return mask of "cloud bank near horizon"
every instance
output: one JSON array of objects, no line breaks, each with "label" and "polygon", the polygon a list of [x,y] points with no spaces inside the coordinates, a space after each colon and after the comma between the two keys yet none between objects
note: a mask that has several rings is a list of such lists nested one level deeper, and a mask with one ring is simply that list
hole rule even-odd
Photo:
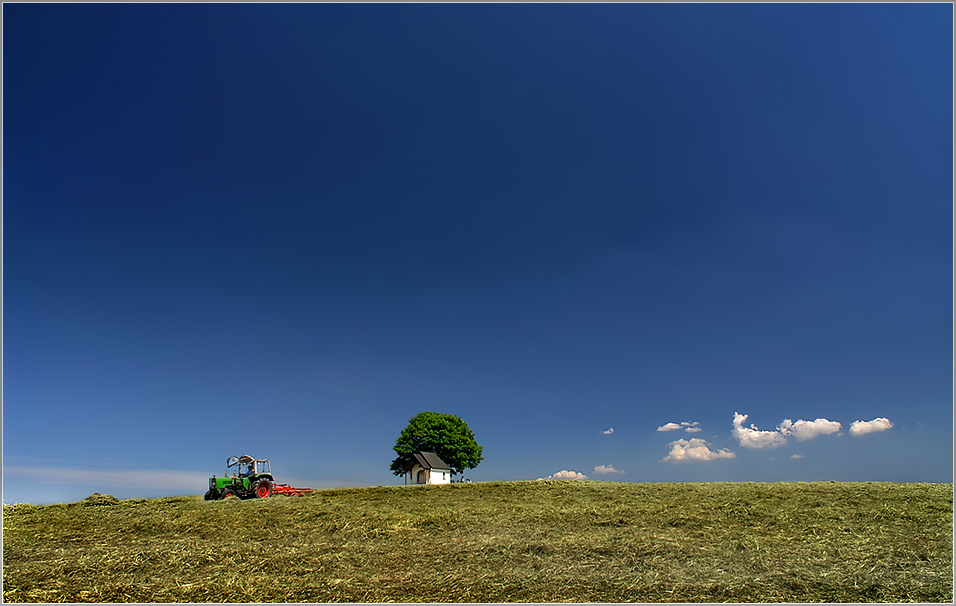
[{"label": "cloud bank near horizon", "polygon": [[32,483],[49,484],[62,484],[100,486],[105,491],[124,489],[151,489],[204,491],[208,486],[210,474],[201,472],[164,469],[141,469],[137,470],[121,469],[89,469],[54,466],[14,466],[3,466],[3,477],[29,479]]},{"label": "cloud bank near horizon", "polygon": [[[174,491],[186,494],[201,494],[207,490],[209,479],[213,474],[204,472],[166,469],[89,469],[60,466],[26,465],[3,465],[3,476],[5,480],[15,480],[21,483],[35,485],[88,487],[92,490],[106,494],[145,490]],[[294,486],[307,487],[318,489],[337,488],[362,485],[347,481],[324,480],[290,477],[282,477],[283,481]]]}]

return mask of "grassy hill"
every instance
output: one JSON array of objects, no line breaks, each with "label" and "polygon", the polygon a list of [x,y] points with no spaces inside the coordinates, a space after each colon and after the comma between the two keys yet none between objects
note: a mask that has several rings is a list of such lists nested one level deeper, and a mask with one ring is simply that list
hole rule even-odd
[{"label": "grassy hill", "polygon": [[731,483],[657,484],[543,481],[327,490],[300,497],[205,502],[199,497],[117,500],[99,494],[78,503],[43,506],[3,506],[3,600],[10,602],[280,602],[389,601],[440,602],[621,602],[708,601],[953,602],[953,484],[825,483]]}]

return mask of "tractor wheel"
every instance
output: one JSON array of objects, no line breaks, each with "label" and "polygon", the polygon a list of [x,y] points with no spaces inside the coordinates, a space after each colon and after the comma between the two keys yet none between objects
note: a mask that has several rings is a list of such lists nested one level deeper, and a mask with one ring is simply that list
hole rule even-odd
[{"label": "tractor wheel", "polygon": [[256,483],[254,488],[255,496],[259,498],[267,498],[273,496],[273,487],[271,482],[266,479],[262,479]]},{"label": "tractor wheel", "polygon": [[237,494],[231,489],[227,488],[222,493],[222,499],[236,498]]},{"label": "tractor wheel", "polygon": [[214,498],[212,494],[212,491],[207,491],[204,496],[204,500],[208,501],[209,500],[213,500]]}]

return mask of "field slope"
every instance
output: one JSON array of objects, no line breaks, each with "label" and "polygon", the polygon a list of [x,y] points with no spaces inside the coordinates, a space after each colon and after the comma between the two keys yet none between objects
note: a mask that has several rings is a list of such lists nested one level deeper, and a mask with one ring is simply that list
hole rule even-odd
[{"label": "field slope", "polygon": [[953,485],[866,483],[733,483],[655,484],[596,482],[507,482],[425,487],[386,487],[319,491],[305,497],[207,503],[199,497],[117,500],[98,495],[79,503],[43,506],[16,505],[3,507],[3,599],[9,602],[381,602],[667,602],[810,602],[953,602]]}]

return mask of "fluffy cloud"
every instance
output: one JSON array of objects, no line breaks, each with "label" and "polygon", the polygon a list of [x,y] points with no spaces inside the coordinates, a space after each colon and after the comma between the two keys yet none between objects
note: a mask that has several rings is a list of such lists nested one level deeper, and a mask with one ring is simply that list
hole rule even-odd
[{"label": "fluffy cloud", "polygon": [[796,454],[789,456],[789,459],[793,459],[795,460],[804,458],[804,455]]},{"label": "fluffy cloud", "polygon": [[594,468],[594,473],[603,475],[608,474],[616,474],[620,473],[622,474],[625,472],[622,470],[618,470],[612,465],[601,465]]},{"label": "fluffy cloud", "polygon": [[699,427],[700,423],[695,421],[693,422],[685,421],[680,423],[670,422],[658,427],[656,431],[661,432],[677,431],[682,429],[689,433],[695,433],[703,430]]},{"label": "fluffy cloud", "polygon": [[820,435],[827,435],[838,433],[842,427],[841,423],[821,418],[811,421],[799,420],[794,422],[789,419],[785,419],[778,427],[778,431],[786,436],[793,436],[799,441],[809,440]]},{"label": "fluffy cloud", "polygon": [[537,478],[540,480],[586,480],[589,478],[584,474],[579,472],[566,470],[562,470],[545,478]]},{"label": "fluffy cloud", "polygon": [[612,435],[614,432],[614,428],[612,427],[607,430],[603,431],[603,434],[608,435]]},{"label": "fluffy cloud", "polygon": [[893,423],[889,419],[881,417],[868,421],[855,421],[850,425],[849,432],[851,436],[861,436],[866,434],[886,431],[893,427]]},{"label": "fluffy cloud", "polygon": [[726,458],[736,458],[735,454],[727,449],[716,451],[711,450],[708,442],[702,439],[693,438],[689,440],[680,439],[670,443],[670,451],[667,457],[661,460],[668,462],[686,462],[707,461]]},{"label": "fluffy cloud", "polygon": [[747,420],[748,415],[741,415],[735,411],[734,417],[732,434],[739,442],[742,447],[756,449],[781,446],[787,443],[786,435],[778,431],[762,431],[752,424],[749,428],[743,427],[743,423]]}]

